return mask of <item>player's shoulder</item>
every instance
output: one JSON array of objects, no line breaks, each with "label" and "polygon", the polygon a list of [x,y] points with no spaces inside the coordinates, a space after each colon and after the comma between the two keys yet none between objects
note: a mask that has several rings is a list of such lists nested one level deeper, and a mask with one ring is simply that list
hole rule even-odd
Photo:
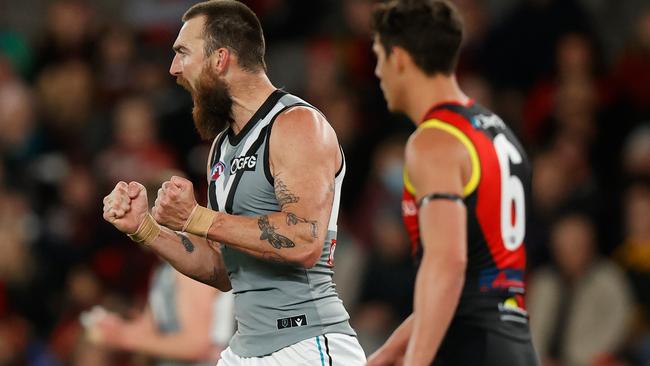
[{"label": "player's shoulder", "polygon": [[[464,147],[457,137],[444,128],[418,128],[410,137],[407,142],[405,151],[407,160],[414,159],[414,160],[427,159],[434,157],[440,157],[451,158],[457,154],[464,152]],[[441,122],[441,126],[445,126],[444,122]]]},{"label": "player's shoulder", "polygon": [[291,106],[277,115],[276,120],[274,124],[274,128],[281,126],[280,128],[289,129],[308,130],[311,128],[315,128],[327,123],[327,122],[323,115],[315,108],[307,105],[294,105],[296,106]]},{"label": "player's shoulder", "polygon": [[314,144],[319,144],[329,141],[333,136],[336,140],[332,127],[321,113],[312,106],[298,105],[289,108],[278,114],[274,122],[271,134],[271,139],[285,142],[289,141],[293,144],[301,143]]}]

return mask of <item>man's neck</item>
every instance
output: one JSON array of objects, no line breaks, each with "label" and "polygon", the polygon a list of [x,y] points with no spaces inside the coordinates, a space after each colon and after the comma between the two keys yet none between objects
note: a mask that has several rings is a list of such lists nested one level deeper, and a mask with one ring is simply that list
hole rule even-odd
[{"label": "man's neck", "polygon": [[404,111],[417,126],[423,122],[422,120],[431,107],[442,102],[452,101],[465,104],[469,99],[461,90],[454,75],[450,76],[440,74],[430,77],[414,77],[406,93],[406,103]]},{"label": "man's neck", "polygon": [[272,92],[276,90],[264,72],[255,74],[243,74],[234,79],[230,83],[230,91],[233,101],[232,114],[234,122],[230,125],[235,135],[241,131],[250,119],[266,100]]}]

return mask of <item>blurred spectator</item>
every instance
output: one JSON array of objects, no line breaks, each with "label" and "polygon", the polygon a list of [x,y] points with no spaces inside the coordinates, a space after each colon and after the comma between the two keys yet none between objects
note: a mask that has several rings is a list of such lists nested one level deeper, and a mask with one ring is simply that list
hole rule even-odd
[{"label": "blurred spectator", "polygon": [[28,323],[20,317],[13,316],[9,317],[0,318],[0,365],[18,365],[25,362],[24,350],[26,349],[28,341]]},{"label": "blurred spectator", "polygon": [[532,275],[527,301],[531,322],[531,329],[534,343],[545,365],[585,366],[592,365],[602,355],[618,351],[625,339],[628,329],[631,306],[631,291],[623,272],[609,260],[598,255],[595,228],[587,216],[577,213],[563,215],[553,226],[551,234],[551,249],[556,266],[541,269]]},{"label": "blurred spectator", "polygon": [[629,186],[624,197],[625,237],[624,242],[616,249],[614,256],[626,272],[633,287],[638,310],[636,314],[634,333],[640,344],[635,346],[646,363],[650,361],[650,183],[646,180],[638,180]]},{"label": "blurred spectator", "polygon": [[174,157],[168,149],[158,141],[155,117],[150,105],[146,99],[137,96],[124,99],[117,105],[114,120],[114,143],[99,156],[98,167],[105,183],[110,187],[120,180],[127,181],[139,181],[146,185],[158,181],[161,172],[175,168],[176,164]]},{"label": "blurred spectator", "polygon": [[43,70],[37,81],[37,88],[44,119],[48,140],[52,148],[70,152],[76,152],[85,147],[83,143],[84,133],[89,124],[94,105],[94,82],[90,67],[81,61],[66,61],[68,62],[53,65]]},{"label": "blurred spectator", "polygon": [[397,136],[383,142],[378,148],[373,158],[372,178],[361,201],[363,203],[356,215],[358,219],[354,231],[366,246],[367,258],[363,272],[358,305],[351,319],[366,353],[376,350],[390,334],[412,311],[413,288],[416,270],[411,254],[409,242],[403,227],[400,208],[403,185],[404,160],[403,153],[405,138]]},{"label": "blurred spectator", "polygon": [[4,84],[0,83],[0,164],[8,171],[7,182],[13,186],[25,185],[28,165],[37,155],[40,151],[39,141],[36,124],[36,111],[34,99],[30,89],[19,81],[10,81]]},{"label": "blurred spectator", "polygon": [[556,53],[556,71],[552,75],[552,79],[546,78],[538,82],[531,91],[527,100],[524,113],[525,123],[524,136],[531,147],[538,147],[547,144],[549,139],[558,134],[573,134],[575,139],[581,137],[589,142],[593,141],[595,134],[597,105],[601,104],[608,98],[604,95],[606,88],[598,78],[597,71],[600,64],[595,52],[593,43],[586,34],[571,33],[561,37],[558,41]]},{"label": "blurred spectator", "polygon": [[373,155],[371,174],[360,201],[362,203],[356,207],[354,230],[355,235],[365,244],[373,246],[374,240],[372,236],[375,229],[374,219],[380,216],[382,212],[391,212],[396,215],[400,215],[401,200],[403,189],[404,156],[403,151],[407,136],[399,135],[388,139],[380,143]]},{"label": "blurred spectator", "polygon": [[605,1],[579,0],[589,17],[594,33],[602,44],[607,58],[606,62],[611,62],[621,51],[630,33],[634,30],[635,24],[634,20],[638,18],[640,14],[640,10],[648,5],[647,0]]},{"label": "blurred spectator", "polygon": [[82,0],[57,0],[49,7],[42,39],[36,53],[36,73],[49,66],[73,60],[84,62],[92,60],[95,29],[93,29],[93,14],[91,10]]},{"label": "blurred spectator", "polygon": [[637,112],[636,118],[648,118],[650,111],[650,66],[650,25],[650,7],[646,3],[646,8],[641,11],[635,31],[629,45],[623,51],[617,61],[613,69],[613,76],[618,89],[626,103]]},{"label": "blurred spectator", "polygon": [[601,203],[598,182],[593,174],[586,148],[582,140],[575,140],[570,136],[558,136],[550,148],[539,154],[533,161],[533,174],[531,214],[531,219],[527,226],[527,249],[529,257],[529,268],[533,269],[537,266],[548,261],[548,246],[550,227],[553,221],[565,210],[569,207],[577,207],[587,212],[594,217],[599,217]]},{"label": "blurred spectator", "polygon": [[60,316],[51,333],[49,347],[58,360],[67,360],[72,358],[79,339],[83,335],[83,330],[78,320],[80,312],[90,309],[93,305],[103,301],[103,296],[105,296],[105,290],[100,283],[96,275],[86,266],[77,266],[71,270],[66,279],[65,289],[58,308]]},{"label": "blurred spectator", "polygon": [[628,137],[624,147],[623,156],[623,160],[625,173],[629,176],[635,176],[650,177],[650,123],[645,123],[636,128]]},{"label": "blurred spectator", "polygon": [[486,73],[496,88],[500,90],[527,90],[541,77],[549,74],[552,69],[554,52],[558,39],[563,35],[570,32],[585,31],[589,28],[587,19],[581,6],[574,0],[525,0],[518,1],[516,6],[501,22],[494,24],[485,42],[485,49],[490,51],[490,56],[482,58]]},{"label": "blurred spectator", "polygon": [[98,93],[101,104],[105,106],[110,106],[115,102],[126,95],[134,89],[135,61],[135,53],[134,36],[128,28],[117,26],[111,26],[102,34],[99,44],[98,60],[96,60],[97,66]]},{"label": "blurred spectator", "polygon": [[33,262],[30,251],[30,245],[36,237],[34,231],[37,227],[37,222],[24,196],[18,192],[14,191],[8,191],[0,188],[0,239],[0,250],[3,254],[0,257],[0,281],[14,288],[19,288],[30,280],[34,269]]}]

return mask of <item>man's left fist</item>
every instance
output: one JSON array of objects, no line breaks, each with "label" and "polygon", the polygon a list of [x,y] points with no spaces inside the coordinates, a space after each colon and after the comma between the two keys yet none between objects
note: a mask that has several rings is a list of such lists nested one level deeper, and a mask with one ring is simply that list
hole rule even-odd
[{"label": "man's left fist", "polygon": [[152,211],[152,215],[158,223],[171,229],[179,231],[183,229],[192,212],[197,204],[193,190],[193,185],[189,180],[174,175],[169,181],[164,182],[158,192],[157,198]]}]

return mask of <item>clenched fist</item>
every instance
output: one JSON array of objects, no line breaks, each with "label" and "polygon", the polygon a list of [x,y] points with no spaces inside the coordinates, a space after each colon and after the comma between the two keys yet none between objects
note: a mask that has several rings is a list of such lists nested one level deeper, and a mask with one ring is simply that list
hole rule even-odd
[{"label": "clenched fist", "polygon": [[111,193],[104,198],[103,203],[103,215],[104,219],[112,224],[119,230],[124,233],[131,234],[135,232],[143,221],[148,211],[148,201],[145,187],[141,184],[136,182],[132,182],[128,183],[120,181],[115,187]]},{"label": "clenched fist", "polygon": [[158,192],[154,207],[152,210],[152,215],[157,222],[173,230],[184,230],[188,219],[197,206],[192,183],[188,180],[184,178],[174,176],[168,181],[164,182]]}]

